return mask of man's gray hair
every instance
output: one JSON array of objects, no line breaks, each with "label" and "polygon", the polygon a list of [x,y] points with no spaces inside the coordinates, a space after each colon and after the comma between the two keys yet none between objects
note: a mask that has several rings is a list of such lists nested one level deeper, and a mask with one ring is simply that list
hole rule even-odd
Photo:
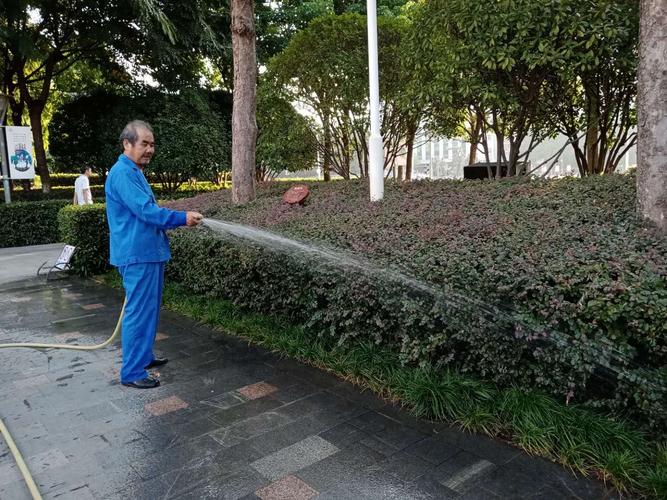
[{"label": "man's gray hair", "polygon": [[128,123],[124,128],[120,136],[120,145],[122,150],[124,148],[123,144],[124,140],[128,140],[133,147],[138,139],[138,131],[141,129],[145,129],[153,133],[153,129],[147,122],[140,120],[133,120]]}]

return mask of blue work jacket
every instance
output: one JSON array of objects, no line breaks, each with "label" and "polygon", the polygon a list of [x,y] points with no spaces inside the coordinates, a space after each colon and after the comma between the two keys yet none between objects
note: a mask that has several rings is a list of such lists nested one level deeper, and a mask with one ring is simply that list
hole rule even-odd
[{"label": "blue work jacket", "polygon": [[110,232],[110,263],[115,266],[151,262],[167,262],[170,258],[169,244],[165,231],[186,224],[186,212],[169,210],[158,206],[152,191],[143,173],[131,159],[122,154],[111,169],[105,184],[107,218]]}]

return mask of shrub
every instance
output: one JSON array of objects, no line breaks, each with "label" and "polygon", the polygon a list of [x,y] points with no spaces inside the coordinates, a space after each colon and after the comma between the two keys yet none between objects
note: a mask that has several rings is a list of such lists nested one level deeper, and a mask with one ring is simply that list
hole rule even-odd
[{"label": "shrub", "polygon": [[72,260],[72,269],[81,276],[87,276],[106,271],[109,267],[109,235],[105,209],[105,204],[94,204],[83,206],[65,206],[58,215],[58,222],[60,229],[61,240],[68,244],[76,246],[77,250]]},{"label": "shrub", "polygon": [[[16,189],[12,192],[12,201],[39,201],[53,199],[72,201],[74,193],[74,187],[73,186],[61,186],[53,187],[49,193],[43,193],[40,188],[27,191]],[[221,189],[220,187],[208,182],[200,182],[191,187],[184,185],[177,191],[173,192],[163,189],[160,185],[151,184],[151,188],[158,199],[172,200],[191,197],[201,193]],[[105,196],[104,186],[90,186],[94,201],[103,201]],[[3,190],[0,188],[0,198],[4,197]]]},{"label": "shrub", "polygon": [[632,418],[662,435],[667,427],[667,287],[667,243],[645,228],[635,216],[634,178],[630,176],[524,182],[425,182],[388,185],[384,202],[370,205],[366,187],[358,181],[311,185],[312,194],[306,206],[286,207],[280,198],[286,184],[260,189],[258,201],[241,208],[231,205],[228,192],[216,192],[172,204],[173,208],[198,209],[220,219],[271,228],[289,236],[346,251],[339,262],[329,263],[318,254],[288,249],[278,252],[241,238],[218,238],[204,231],[177,231],[172,239],[173,259],[168,272],[193,290],[233,300],[237,304],[262,312],[280,311],[318,333],[332,336],[341,344],[352,338],[368,339],[398,351],[403,362],[432,364],[479,376],[503,387],[514,385],[548,391],[564,401],[583,403]]},{"label": "shrub", "polygon": [[[74,195],[74,187],[72,182],[72,186],[58,186],[54,187],[47,193],[42,192],[42,190],[38,188],[27,191],[20,189],[13,190],[11,195],[12,201],[32,201],[55,200],[62,200],[71,203]],[[91,186],[92,195],[94,199],[104,199],[104,186]],[[0,188],[0,196],[4,196],[4,192]]]},{"label": "shrub", "polygon": [[645,228],[635,216],[634,180],[630,175],[600,178],[523,182],[423,182],[388,185],[382,204],[369,204],[367,188],[361,182],[314,183],[306,206],[284,206],[280,195],[290,186],[283,183],[262,187],[255,202],[239,208],[231,204],[229,191],[218,191],[167,204],[173,208],[196,209],[223,220],[276,229],[288,236],[320,245],[314,249],[285,246],[275,237],[264,246],[261,241],[227,235],[217,236],[206,230],[177,230],[171,235],[173,259],[167,273],[194,291],[233,300],[237,304],[259,312],[278,312],[318,334],[330,336],[341,346],[354,339],[374,342],[398,353],[402,362],[453,370],[494,382],[499,386],[546,391],[569,403],[582,403],[636,421],[657,435],[664,435],[667,424],[666,336],[667,324],[667,243]]},{"label": "shrub", "polygon": [[[73,187],[76,180],[79,177],[80,173],[51,173],[50,175],[51,187],[59,186],[68,187]],[[93,174],[89,179],[90,186],[99,186],[103,185],[103,179],[97,174]]]},{"label": "shrub", "polygon": [[29,202],[13,202],[9,204],[0,204],[0,219],[1,223],[0,238],[0,248],[54,243],[59,241],[58,222],[58,211],[68,203],[59,199],[50,201]]}]

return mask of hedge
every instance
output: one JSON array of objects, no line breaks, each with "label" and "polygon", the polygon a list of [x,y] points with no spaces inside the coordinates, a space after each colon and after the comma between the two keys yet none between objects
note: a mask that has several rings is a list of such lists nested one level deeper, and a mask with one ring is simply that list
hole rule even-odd
[{"label": "hedge", "polygon": [[0,248],[54,243],[59,241],[58,212],[68,202],[61,200],[53,200],[37,202],[19,202],[8,204],[0,203]]},{"label": "hedge", "polygon": [[[51,199],[67,200],[71,201],[73,199],[74,189],[73,185],[69,186],[60,186],[52,187],[50,193],[44,193],[39,189],[33,189],[29,191],[25,191],[21,189],[16,189],[12,191],[12,201],[41,201]],[[199,183],[195,189],[180,189],[175,192],[169,192],[154,184],[151,185],[153,192],[158,199],[169,200],[192,197],[203,192],[211,191],[221,189],[220,187],[203,183]],[[104,190],[104,186],[100,185],[99,186],[91,185],[91,189],[94,200],[99,201],[103,200],[105,195]],[[4,190],[0,188],[0,199],[4,199]]]},{"label": "hedge", "polygon": [[63,242],[76,246],[77,250],[72,260],[72,270],[82,276],[88,276],[105,271],[109,268],[109,234],[104,204],[92,204],[94,205],[78,206],[70,205],[63,208],[58,215],[58,220],[60,228],[60,235]]},{"label": "hedge", "polygon": [[[606,176],[601,178],[519,182],[443,182],[388,183],[382,204],[369,204],[367,187],[360,182],[313,183],[307,205],[290,207],[282,203],[281,195],[290,185],[277,184],[261,187],[256,201],[240,208],[232,205],[229,191],[214,192],[168,204],[175,209],[198,209],[208,216],[270,229],[305,242],[317,241],[321,251],[309,252],[274,241],[267,247],[257,240],[215,234],[205,229],[183,229],[172,232],[172,257],[167,274],[192,290],[231,300],[236,304],[260,312],[278,312],[319,335],[329,335],[341,345],[353,339],[371,341],[397,352],[404,363],[441,367],[490,381],[501,387],[516,387],[549,392],[564,402],[584,404],[634,421],[655,436],[664,438],[667,427],[667,243],[635,218],[634,177]],[[323,256],[337,250],[333,261]],[[105,244],[90,238],[92,246]],[[99,248],[89,255],[101,256]]]},{"label": "hedge", "polygon": [[[619,176],[524,182],[470,182],[448,181],[388,184],[382,204],[369,204],[367,187],[361,182],[314,183],[306,206],[287,207],[280,198],[287,185],[273,185],[260,190],[257,201],[240,208],[233,206],[228,192],[212,193],[170,204],[174,208],[197,209],[209,216],[274,230],[303,241],[317,241],[326,248],[344,249],[349,257],[331,265],[319,256],[287,248],[277,252],[243,238],[218,237],[205,231],[178,231],[172,239],[171,276],[195,291],[233,300],[238,305],[262,312],[280,311],[319,334],[331,335],[343,344],[350,338],[368,339],[398,351],[403,362],[432,364],[495,382],[500,387],[516,386],[546,391],[569,403],[582,403],[635,421],[655,435],[665,436],[667,425],[667,242],[642,225],[635,215],[634,176]],[[404,275],[417,277],[413,282],[391,270],[397,269]]]},{"label": "hedge", "polygon": [[[67,201],[71,204],[74,193],[74,187],[73,186],[58,186],[54,187],[47,193],[42,192],[41,188],[34,188],[28,191],[20,189],[14,189],[11,194],[12,202],[28,202],[50,200],[58,200]],[[94,200],[104,199],[104,186],[91,186],[91,190]],[[4,190],[0,189],[0,196],[4,197]]]}]

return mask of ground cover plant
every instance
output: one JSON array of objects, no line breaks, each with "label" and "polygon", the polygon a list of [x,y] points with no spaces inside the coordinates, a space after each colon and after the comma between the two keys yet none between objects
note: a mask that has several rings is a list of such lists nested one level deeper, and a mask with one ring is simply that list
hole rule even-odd
[{"label": "ground cover plant", "polygon": [[[342,345],[354,339],[371,341],[398,354],[402,363],[450,369],[484,379],[503,387],[536,388],[568,404],[584,404],[638,423],[652,435],[664,439],[667,414],[666,334],[667,324],[667,244],[635,217],[634,177],[617,175],[600,178],[498,183],[447,181],[389,184],[382,204],[369,204],[366,186],[360,182],[313,183],[311,196],[305,206],[286,206],[280,198],[288,184],[264,186],[255,202],[240,208],[232,205],[226,192],[210,193],[171,204],[176,208],[197,209],[212,217],[270,229],[281,234],[343,250],[373,263],[371,270],[327,265],[312,256],[291,252],[277,253],[243,239],[218,238],[204,231],[183,231],[174,233],[172,276],[193,290],[233,300],[237,304],[257,311],[278,312],[322,335],[328,335]],[[423,288],[390,273],[380,272],[390,268],[416,279]]]}]

